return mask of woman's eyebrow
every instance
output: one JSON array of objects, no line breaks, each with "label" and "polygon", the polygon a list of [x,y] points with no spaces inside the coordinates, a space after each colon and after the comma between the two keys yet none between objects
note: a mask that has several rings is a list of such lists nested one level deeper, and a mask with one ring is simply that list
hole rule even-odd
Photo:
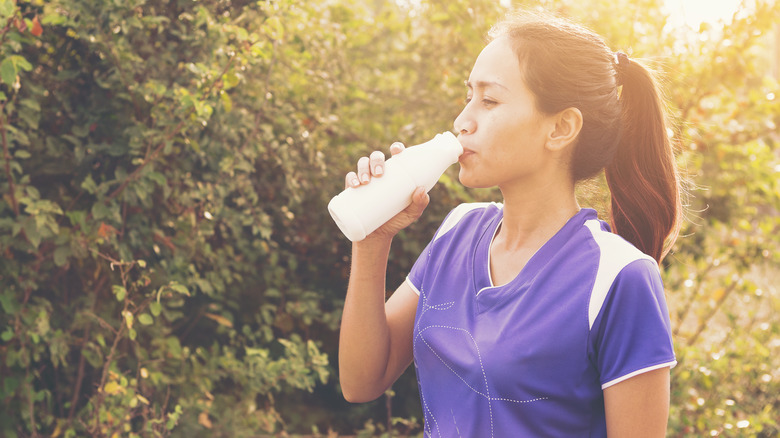
[{"label": "woman's eyebrow", "polygon": [[466,80],[468,81],[464,81],[465,85],[470,89],[478,88],[481,89],[492,87],[497,87],[502,88],[508,91],[510,90],[507,87],[498,82],[492,81],[477,81],[473,82]]}]

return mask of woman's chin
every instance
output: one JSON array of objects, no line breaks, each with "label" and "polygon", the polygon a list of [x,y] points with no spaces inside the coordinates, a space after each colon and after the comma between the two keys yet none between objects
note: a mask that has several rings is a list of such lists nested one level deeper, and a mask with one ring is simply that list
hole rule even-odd
[{"label": "woman's chin", "polygon": [[458,178],[460,183],[464,186],[468,188],[475,189],[481,189],[493,187],[492,185],[487,185],[482,181],[481,181],[472,174],[466,170],[461,166]]}]

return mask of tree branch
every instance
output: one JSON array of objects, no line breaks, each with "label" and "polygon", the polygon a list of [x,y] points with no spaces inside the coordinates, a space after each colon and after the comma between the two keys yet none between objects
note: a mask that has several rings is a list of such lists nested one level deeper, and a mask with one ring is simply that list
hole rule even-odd
[{"label": "tree branch", "polygon": [[682,309],[677,312],[677,317],[678,323],[673,331],[673,335],[677,336],[694,303],[702,290],[705,278],[709,278],[709,273],[715,268],[715,264],[709,264],[705,270],[697,276],[696,280],[697,282],[697,286],[695,290],[691,292]]},{"label": "tree branch", "polygon": [[[83,381],[85,369],[85,359],[84,350],[90,337],[92,325],[87,325],[84,331],[84,337],[81,346],[81,351],[78,368],[76,381],[74,385],[73,394],[71,401],[71,405],[67,420],[68,427],[72,424]],[[98,302],[97,295],[108,279],[107,276],[102,276],[95,287],[95,296],[92,302],[91,311],[94,315],[94,312]],[[102,323],[108,324],[104,321],[95,315],[96,318]],[[108,326],[113,330],[113,327]]]},{"label": "tree branch", "polygon": [[709,321],[715,314],[729,295],[734,291],[739,283],[735,280],[724,292],[721,297],[719,297],[715,304],[705,316],[699,321],[699,325],[695,333],[689,338],[687,343],[689,346],[695,344],[701,334],[707,326]]}]

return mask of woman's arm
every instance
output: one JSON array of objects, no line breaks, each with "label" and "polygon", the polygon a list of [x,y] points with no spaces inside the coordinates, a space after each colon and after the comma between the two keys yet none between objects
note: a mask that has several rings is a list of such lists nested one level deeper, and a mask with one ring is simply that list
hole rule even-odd
[{"label": "woman's arm", "polygon": [[[345,398],[351,402],[364,402],[376,399],[399,377],[412,361],[412,333],[418,297],[407,283],[403,283],[385,303],[384,276],[386,265],[386,251],[384,258],[373,250],[355,245],[353,252],[353,268],[342,317],[339,345],[339,370],[341,387]],[[381,271],[381,280],[369,274]]]},{"label": "woman's arm", "polygon": [[670,368],[666,367],[643,373],[604,389],[604,396],[608,437],[615,438],[630,437],[634,438],[655,437],[665,437],[669,413],[670,393]]},{"label": "woman's arm", "polygon": [[[388,255],[393,237],[402,229],[414,222],[422,213],[430,200],[423,186],[413,193],[412,204],[362,241],[353,244],[350,278],[342,318],[339,345],[339,371],[342,390],[345,398],[352,402],[363,402],[375,399],[384,393],[409,365],[412,359],[412,333],[418,297],[408,284],[403,283],[385,303],[386,288],[385,284]],[[350,172],[346,177],[346,187],[369,183],[372,177],[381,177],[384,164],[384,154],[376,152],[359,160],[357,173]],[[392,156],[403,152],[403,145],[396,143],[391,146]]]}]

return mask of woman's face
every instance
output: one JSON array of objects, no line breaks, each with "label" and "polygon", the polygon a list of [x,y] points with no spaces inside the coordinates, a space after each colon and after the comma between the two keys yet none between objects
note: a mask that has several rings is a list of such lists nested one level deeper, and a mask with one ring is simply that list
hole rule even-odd
[{"label": "woman's face", "polygon": [[518,60],[506,36],[493,41],[485,47],[477,59],[467,83],[468,91],[466,105],[454,123],[454,127],[464,148],[464,153],[460,158],[460,182],[469,187],[503,187],[518,184],[535,184],[545,174],[544,170],[554,164],[552,155],[545,149],[546,136],[555,125],[554,117],[543,114],[536,109],[535,98],[524,82]]}]

